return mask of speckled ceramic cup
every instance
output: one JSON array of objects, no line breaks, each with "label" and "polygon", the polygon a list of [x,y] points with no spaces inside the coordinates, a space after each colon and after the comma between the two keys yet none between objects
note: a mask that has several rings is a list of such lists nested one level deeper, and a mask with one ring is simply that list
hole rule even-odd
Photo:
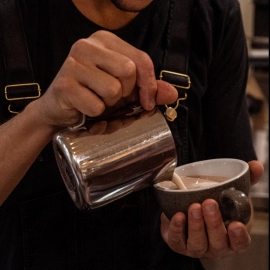
[{"label": "speckled ceramic cup", "polygon": [[162,210],[169,219],[177,212],[183,212],[186,214],[189,207],[193,202],[202,203],[205,199],[212,198],[218,202],[223,218],[224,222],[228,223],[235,220],[242,222],[245,224],[249,221],[251,214],[251,208],[248,196],[250,188],[250,176],[249,167],[247,163],[241,160],[235,159],[213,159],[187,164],[176,168],[174,173],[183,178],[183,176],[211,176],[209,177],[216,176],[228,178],[226,180],[207,186],[203,184],[201,187],[194,187],[190,186],[189,189],[176,189],[164,188],[160,183],[154,184],[154,190],[158,201]]}]

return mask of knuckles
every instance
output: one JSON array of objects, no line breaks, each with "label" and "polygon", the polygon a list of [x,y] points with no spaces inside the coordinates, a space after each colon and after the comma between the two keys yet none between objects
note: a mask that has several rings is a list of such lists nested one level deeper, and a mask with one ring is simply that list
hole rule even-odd
[{"label": "knuckles", "polygon": [[121,98],[122,94],[122,88],[121,83],[117,80],[113,80],[108,87],[106,93],[106,97],[103,97],[107,100],[106,104],[110,106],[113,105]]},{"label": "knuckles", "polygon": [[219,256],[226,253],[227,250],[228,252],[228,248],[229,248],[227,243],[219,241],[215,241],[217,242],[211,242],[211,248],[212,254],[216,255],[214,256]]},{"label": "knuckles", "polygon": [[90,109],[89,107],[89,111],[88,115],[92,117],[96,117],[101,115],[105,110],[105,104],[102,102],[96,102],[95,104],[91,105]]},{"label": "knuckles", "polygon": [[89,42],[85,39],[80,39],[76,41],[72,46],[70,50],[70,54],[78,57],[81,56],[81,55],[86,49],[89,50]]},{"label": "knuckles", "polygon": [[110,39],[117,38],[115,37],[117,36],[112,33],[104,30],[101,30],[94,32],[89,38],[97,40]]},{"label": "knuckles", "polygon": [[82,38],[82,39],[77,40],[71,47],[69,55],[75,58],[75,59],[79,59],[84,60],[87,55],[95,55],[97,51],[101,49],[102,45],[101,47],[100,43],[95,42],[92,40]]},{"label": "knuckles", "polygon": [[68,77],[63,76],[59,76],[54,82],[53,87],[54,91],[58,94],[56,95],[65,95],[74,89],[71,84],[71,82]]},{"label": "knuckles", "polygon": [[206,252],[207,251],[207,247],[204,247],[199,244],[201,243],[192,243],[191,245],[189,242],[187,248],[191,254],[193,254],[194,257],[199,257],[203,256]]},{"label": "knuckles", "polygon": [[[78,88],[78,83],[74,79],[74,75],[69,71],[78,71],[84,65],[86,54],[93,55],[99,50],[103,48],[110,47],[110,43],[114,43],[113,47],[117,44],[126,44],[124,43],[119,43],[118,37],[111,33],[103,30],[100,30],[91,35],[89,38],[84,39],[80,39],[73,44],[64,66],[61,70],[61,73],[54,82],[53,87],[55,94],[63,97],[67,96],[74,97]],[[148,54],[133,47],[127,44],[125,51],[131,53],[132,57],[126,57],[126,61],[122,61],[119,68],[121,71],[119,74],[129,81],[133,80],[135,85],[144,75],[147,78],[155,78],[154,67],[151,59]],[[104,92],[99,98],[103,99],[104,103],[100,99],[100,102],[92,102],[90,110],[91,116],[97,116],[103,113],[105,109],[105,106],[112,106],[123,97],[129,96],[132,90],[130,85],[134,83],[128,83],[128,87],[123,84],[119,78],[114,78],[107,86],[106,93]],[[154,83],[147,85],[147,93],[154,93],[156,90],[156,86]],[[68,97],[63,99],[67,101]]]},{"label": "knuckles", "polygon": [[154,68],[153,63],[150,57],[147,53],[138,50],[138,58],[140,62],[141,67],[141,71],[143,71],[143,75],[146,76],[150,77],[154,76],[155,78],[154,72]]},{"label": "knuckles", "polygon": [[136,76],[136,65],[131,59],[127,59],[123,64],[122,62],[122,67],[125,73],[124,76],[130,78]]}]

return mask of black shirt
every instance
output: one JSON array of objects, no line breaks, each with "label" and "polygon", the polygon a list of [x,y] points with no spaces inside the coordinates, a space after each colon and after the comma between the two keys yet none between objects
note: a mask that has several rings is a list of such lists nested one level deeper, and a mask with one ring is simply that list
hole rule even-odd
[{"label": "black shirt", "polygon": [[[89,213],[78,211],[68,195],[56,165],[51,143],[42,152],[43,162],[35,162],[24,178],[0,208],[0,242],[2,247],[0,251],[0,265],[7,269],[47,269],[200,269],[199,261],[174,253],[164,244],[159,232],[159,208],[149,188],[132,194],[120,200]],[[244,35],[239,6],[237,0],[196,0],[192,20],[192,27],[188,74],[191,78],[191,88],[188,92],[188,100],[182,101],[178,109],[178,118],[170,126],[173,132],[177,149],[179,165],[198,160],[222,157],[238,158],[248,161],[256,158],[252,144],[248,113],[244,96],[248,66]],[[22,7],[23,15],[30,52],[36,77],[44,92],[60,68],[74,42],[81,38],[86,38],[101,28],[88,20],[76,9],[71,0],[57,0],[37,1],[27,0]],[[170,1],[156,0],[125,27],[113,32],[131,44],[147,52],[153,60],[157,77],[161,69],[166,42],[166,30]],[[7,105],[1,93],[0,122],[8,118]],[[159,14],[159,25],[152,20],[154,12]],[[5,84],[4,78],[0,77],[1,90]],[[4,74],[2,62],[0,62],[0,74]]]}]

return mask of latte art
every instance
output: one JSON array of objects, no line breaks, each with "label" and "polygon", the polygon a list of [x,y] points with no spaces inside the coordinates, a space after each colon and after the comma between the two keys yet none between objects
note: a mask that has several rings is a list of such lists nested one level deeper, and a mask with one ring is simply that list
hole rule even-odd
[{"label": "latte art", "polygon": [[[190,189],[205,188],[217,185],[229,179],[228,177],[218,176],[209,176],[199,175],[195,175],[193,176],[180,176],[183,183],[186,188],[186,189]],[[165,189],[175,190],[180,189],[172,182],[174,181],[167,180],[169,181],[165,181],[158,183],[159,186]]]}]

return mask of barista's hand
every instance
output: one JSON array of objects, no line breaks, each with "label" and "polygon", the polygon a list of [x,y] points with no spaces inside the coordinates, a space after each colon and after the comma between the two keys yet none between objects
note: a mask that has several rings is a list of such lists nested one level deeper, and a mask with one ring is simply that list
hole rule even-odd
[{"label": "barista's hand", "polygon": [[156,104],[170,104],[176,101],[177,97],[177,92],[175,88],[168,83],[155,78],[153,63],[148,55],[127,43],[108,31],[98,31],[88,38],[77,41],[72,47],[68,56],[56,77],[42,98],[39,99],[39,106],[41,106],[41,113],[44,117],[45,121],[57,126],[68,126],[73,124],[79,120],[80,112],[93,117],[102,114],[107,107],[118,105],[123,102],[132,101],[139,99],[142,106],[147,110],[152,110]]},{"label": "barista's hand", "polygon": [[[248,226],[236,221],[232,222],[226,227],[223,222],[218,206],[217,202],[211,199],[207,199],[201,204],[195,203],[190,206],[188,213],[188,226],[186,229],[186,216],[182,213],[176,213],[170,222],[162,212],[161,218],[161,233],[164,240],[172,250],[190,257],[199,258],[204,257],[212,259],[218,259],[233,253],[239,253],[245,251],[251,243]],[[249,162],[251,177],[251,183],[253,184],[257,183],[263,174],[263,165],[256,161]]]},{"label": "barista's hand", "polygon": [[259,162],[255,160],[248,162],[251,176],[251,185],[254,185],[259,181],[263,174],[264,173],[264,169],[263,165]]}]

